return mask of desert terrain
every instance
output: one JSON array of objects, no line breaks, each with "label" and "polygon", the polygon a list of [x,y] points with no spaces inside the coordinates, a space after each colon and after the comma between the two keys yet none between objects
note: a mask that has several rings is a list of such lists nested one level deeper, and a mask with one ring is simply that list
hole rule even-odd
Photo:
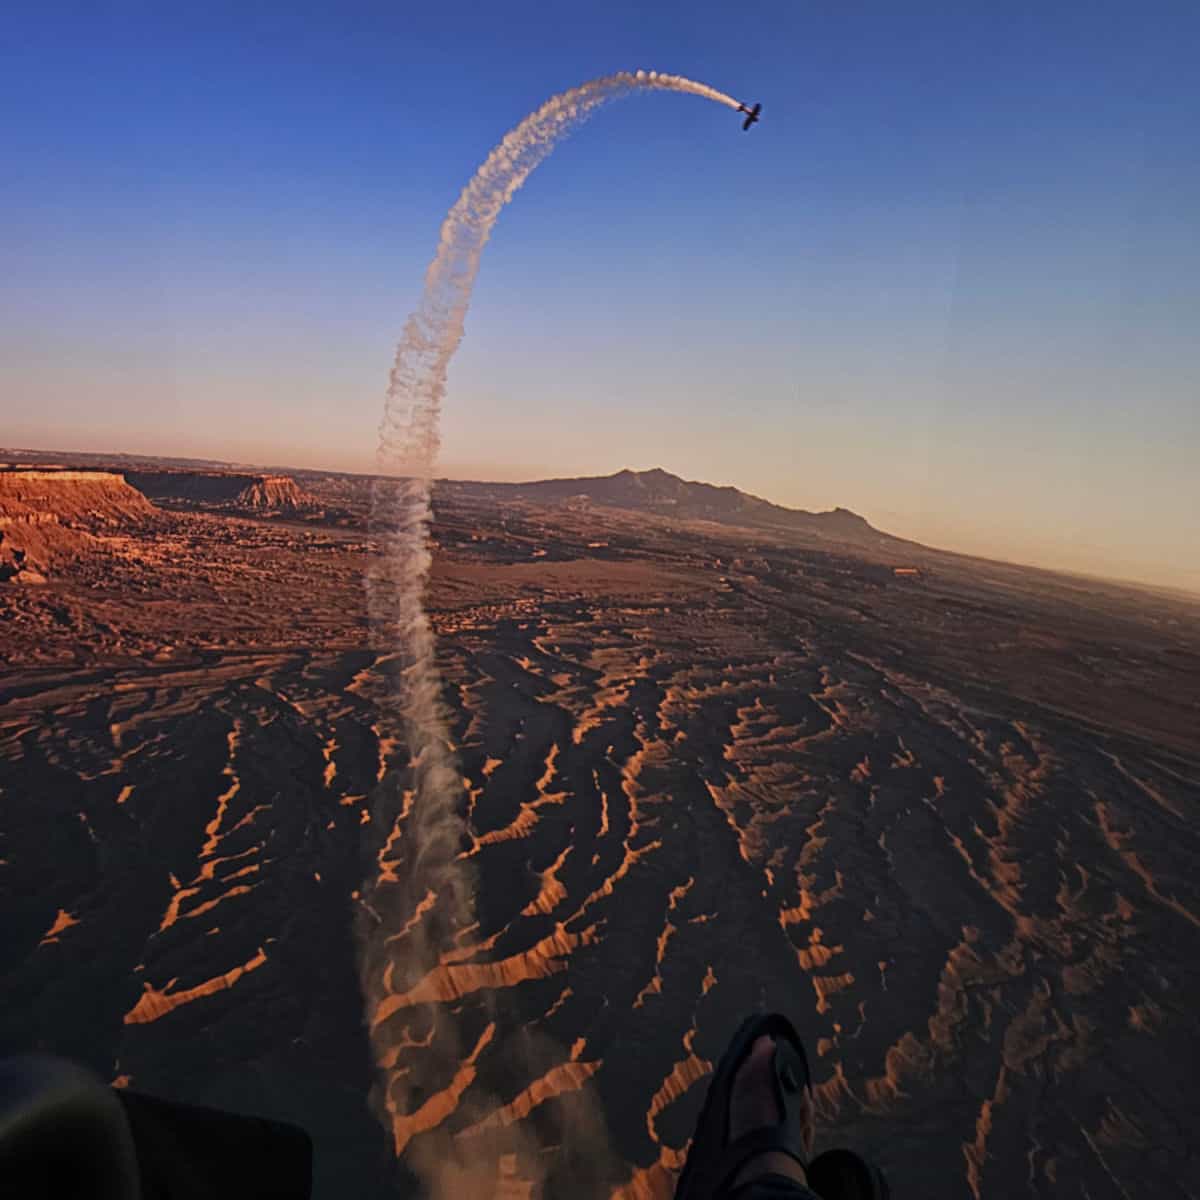
[{"label": "desert terrain", "polygon": [[[714,1062],[740,1016],[760,1005],[788,1011],[809,1043],[824,1145],[851,1143],[882,1162],[898,1196],[1198,1197],[1200,926],[1200,600],[937,552],[887,536],[851,513],[799,514],[657,471],[527,485],[444,484],[435,489],[430,611],[462,775],[463,852],[478,870],[477,930],[395,1000],[388,1018],[423,1084],[422,1104],[384,1129],[368,1105],[373,1072],[353,947],[364,877],[407,869],[404,829],[381,829],[372,813],[407,761],[381,719],[381,652],[371,647],[362,579],[372,553],[365,477],[1,451],[0,491],[0,1053],[40,1048],[76,1057],[119,1086],[296,1121],[315,1136],[317,1197],[382,1197],[418,1186],[391,1154],[447,1129],[466,1147],[484,1126],[513,1136],[506,1193],[667,1198]],[[464,1052],[447,1065],[430,1038],[433,1007],[455,1013]]]}]

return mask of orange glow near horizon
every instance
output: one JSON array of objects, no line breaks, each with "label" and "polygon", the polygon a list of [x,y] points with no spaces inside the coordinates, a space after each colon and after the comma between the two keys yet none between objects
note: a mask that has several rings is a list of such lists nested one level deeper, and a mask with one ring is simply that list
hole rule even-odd
[{"label": "orange glow near horizon", "polygon": [[[978,456],[955,467],[941,465],[945,477],[940,483],[904,462],[897,471],[885,470],[872,454],[869,465],[848,451],[844,459],[855,464],[852,471],[839,470],[837,454],[807,471],[801,484],[793,471],[781,475],[747,462],[740,472],[699,461],[690,466],[667,455],[649,459],[615,448],[603,462],[582,460],[578,454],[559,464],[444,457],[438,469],[438,478],[506,483],[612,474],[622,469],[647,470],[658,467],[688,480],[735,488],[786,507],[818,511],[847,507],[884,532],[933,548],[1020,565],[1200,593],[1200,549],[1186,536],[1176,546],[1169,531],[1151,523],[1141,538],[1142,508],[1126,513],[1125,529],[1111,523],[1107,538],[1099,539],[1094,529],[1050,518],[1045,485],[1015,470],[1006,473],[1004,486],[984,486],[970,471]],[[13,450],[120,457],[157,457],[247,469],[372,474],[375,466],[372,454],[341,452],[335,447],[287,447],[250,443],[243,446],[172,439],[169,446],[146,433],[124,439],[110,433],[102,438],[48,437],[44,446],[20,445],[0,449],[0,461]],[[950,495],[954,479],[976,498]],[[1097,497],[1098,503],[1112,504],[1113,497]]]}]

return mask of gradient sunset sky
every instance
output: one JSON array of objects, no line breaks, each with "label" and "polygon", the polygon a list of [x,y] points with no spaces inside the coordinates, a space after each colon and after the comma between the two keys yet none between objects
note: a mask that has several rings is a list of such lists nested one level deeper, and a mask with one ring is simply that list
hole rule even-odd
[{"label": "gradient sunset sky", "polygon": [[550,94],[602,73],[642,67],[685,74],[764,106],[762,123],[744,135],[733,112],[691,97],[643,94],[605,110],[543,165],[501,218],[484,258],[464,343],[452,367],[440,474],[503,480],[657,467],[811,509],[847,505],[886,530],[950,548],[1200,590],[1200,164],[1200,7],[1194,3],[644,3],[58,4],[11,6],[1,42],[4,272],[0,319],[0,443],[370,471],[393,342],[417,298],[443,214],[498,137]]}]

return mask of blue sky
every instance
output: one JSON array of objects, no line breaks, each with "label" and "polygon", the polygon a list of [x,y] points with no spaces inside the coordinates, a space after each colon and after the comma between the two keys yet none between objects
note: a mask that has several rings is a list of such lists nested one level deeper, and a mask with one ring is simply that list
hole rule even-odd
[{"label": "blue sky", "polygon": [[1200,588],[1199,207],[1200,7],[1188,4],[607,3],[19,5],[9,9],[0,49],[5,287],[0,294],[0,442],[369,469],[393,342],[417,297],[443,214],[495,140],[550,94],[611,70],[645,67],[686,74],[765,106],[762,124],[743,136],[732,113],[688,96],[640,95],[604,111],[543,165],[502,216],[483,263],[445,414],[443,472],[501,479],[657,466],[810,508],[845,504],[900,535],[1019,560]]}]

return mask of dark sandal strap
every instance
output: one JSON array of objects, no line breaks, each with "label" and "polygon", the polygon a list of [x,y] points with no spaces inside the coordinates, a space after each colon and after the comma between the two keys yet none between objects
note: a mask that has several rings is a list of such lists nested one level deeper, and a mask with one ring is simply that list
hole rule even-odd
[{"label": "dark sandal strap", "polygon": [[721,1181],[726,1183],[753,1158],[773,1152],[787,1155],[808,1170],[808,1162],[798,1138],[794,1138],[777,1126],[764,1126],[760,1129],[752,1129],[725,1148],[725,1153],[721,1160]]},{"label": "dark sandal strap", "polygon": [[835,1148],[818,1155],[810,1165],[807,1172],[810,1186],[828,1200],[889,1200],[890,1190],[887,1180],[880,1168],[855,1152],[844,1148]]}]

